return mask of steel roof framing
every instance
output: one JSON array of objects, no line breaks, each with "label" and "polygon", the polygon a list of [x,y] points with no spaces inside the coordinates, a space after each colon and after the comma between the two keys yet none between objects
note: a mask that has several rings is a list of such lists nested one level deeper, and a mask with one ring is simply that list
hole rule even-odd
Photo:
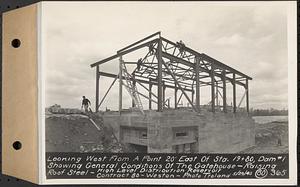
[{"label": "steel roof framing", "polygon": [[[125,64],[138,65],[131,73],[134,77],[132,81],[150,85],[146,92],[149,92],[149,107],[151,110],[151,94],[157,99],[158,111],[163,111],[165,104],[165,88],[175,89],[175,109],[180,100],[177,100],[177,93],[178,89],[182,92],[181,96],[184,95],[195,112],[200,112],[200,87],[205,86],[211,86],[211,111],[215,113],[215,103],[216,87],[223,89],[223,111],[227,113],[226,92],[226,84],[230,82],[233,86],[233,112],[237,112],[236,105],[236,85],[239,85],[245,88],[246,94],[246,108],[249,113],[249,80],[253,80],[251,77],[215,59],[203,53],[200,53],[188,47],[182,42],[175,43],[161,36],[161,32],[156,32],[117,51],[116,54],[95,63],[91,64],[91,68],[96,67],[96,111],[98,111],[99,106],[99,80],[100,76],[112,77],[113,78],[118,77],[118,75],[108,73],[100,71],[100,65],[111,61],[117,58],[121,58],[128,54],[143,48],[148,48],[146,55],[138,60],[123,62]],[[157,96],[151,90],[153,85],[157,86]],[[194,104],[194,93],[196,93],[196,101]],[[193,93],[191,97],[186,93],[189,92]],[[123,76],[119,77],[123,81]],[[118,107],[122,110],[122,105]]]}]

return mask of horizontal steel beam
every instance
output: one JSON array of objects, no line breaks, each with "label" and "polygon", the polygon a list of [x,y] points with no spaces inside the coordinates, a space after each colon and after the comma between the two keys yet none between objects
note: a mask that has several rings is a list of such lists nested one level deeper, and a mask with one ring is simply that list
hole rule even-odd
[{"label": "horizontal steel beam", "polygon": [[[149,97],[145,95],[138,91],[134,91],[136,92],[140,95],[147,99],[150,99]],[[123,85],[129,89],[131,89],[129,86],[125,85]],[[152,102],[157,103],[155,100],[151,99],[151,100]]]},{"label": "horizontal steel beam", "polygon": [[[176,73],[173,74],[176,75],[176,76],[184,78],[190,80],[195,80],[193,78],[181,75],[182,74],[176,74],[178,73],[174,74]],[[141,66],[149,68],[156,70],[159,69],[154,67],[153,67],[142,64],[141,65]],[[162,72],[166,74],[168,74],[168,71],[163,70]]]},{"label": "horizontal steel beam", "polygon": [[129,53],[144,47],[149,46],[149,45],[158,41],[158,39],[153,39],[155,40],[152,40],[148,42],[142,44],[127,50],[121,52],[115,55],[111,56],[107,58],[97,62],[90,65],[92,68],[96,66],[107,62],[117,58],[121,56],[125,55]]},{"label": "horizontal steel beam", "polygon": [[137,64],[137,62],[122,62],[125,64]]},{"label": "horizontal steel beam", "polygon": [[[135,76],[142,78],[148,78],[152,80],[156,80],[154,81],[157,82],[157,77],[154,77],[149,75],[149,77],[145,77],[138,74],[135,74]],[[169,78],[163,78],[163,80],[165,83],[174,84],[173,78],[171,77]],[[192,84],[180,81],[178,81],[179,83],[185,86],[192,87]],[[192,89],[186,89],[186,91],[192,91]],[[170,86],[169,84],[168,86]]]},{"label": "horizontal steel beam", "polygon": [[[199,56],[201,59],[201,57],[205,60],[209,61],[215,65],[215,67],[218,67],[222,69],[231,71],[232,72],[242,76],[250,80],[252,80],[252,78],[237,70],[228,66],[225,64],[207,55],[203,53],[200,53],[186,46],[184,48],[185,52],[186,51],[195,55],[195,56]],[[173,45],[177,47],[179,47],[178,44],[175,43],[165,38],[161,37],[163,41],[164,41]]]},{"label": "horizontal steel beam", "polygon": [[172,61],[180,62],[182,64],[189,67],[194,67],[194,64],[181,58],[175,56],[167,53],[166,52],[162,52],[162,57],[167,58]]},{"label": "horizontal steel beam", "polygon": [[241,76],[246,78],[250,80],[252,80],[252,78],[244,74],[239,71],[234,69],[235,68],[232,68],[221,62],[203,53],[202,52],[200,57],[205,60],[215,64],[218,68],[219,67],[224,70],[228,70]]},{"label": "horizontal steel beam", "polygon": [[120,52],[132,47],[136,45],[149,39],[157,35],[160,35],[161,34],[160,30],[159,32],[157,32],[148,36],[149,37],[146,37],[136,42],[121,49],[117,51],[117,53],[121,53]]},{"label": "horizontal steel beam", "polygon": [[[114,84],[118,78],[118,76],[117,74],[114,80],[111,84],[109,88],[108,89],[100,102],[100,103],[97,107],[97,111],[102,104],[109,92]],[[99,77],[98,78],[99,80]]]},{"label": "horizontal steel beam", "polygon": [[[194,67],[195,64],[192,63],[183,59],[177,57],[167,53],[163,52],[162,55],[165,58],[179,62],[185,65],[190,67]],[[208,73],[209,75],[211,74],[210,70],[205,69],[201,67],[199,67],[200,71]],[[218,73],[215,73],[215,77],[216,76],[220,78],[222,78],[222,74]],[[238,81],[236,81],[236,84],[238,84],[242,86],[245,86],[245,84]],[[226,77],[226,79],[232,82],[232,78]]]},{"label": "horizontal steel beam", "polygon": [[182,91],[188,101],[191,105],[195,112],[198,112],[197,108],[193,105],[193,103],[185,92],[184,88],[182,88],[180,84],[177,80],[175,76],[174,76],[172,72],[168,67],[166,63],[165,64],[164,60],[162,60],[162,63],[165,67],[169,73],[172,77],[175,82],[176,86],[177,87]]},{"label": "horizontal steel beam", "polygon": [[[101,72],[100,70],[99,75],[112,78],[114,78],[118,75],[114,74],[105,72]],[[141,83],[156,85],[158,84],[157,82],[153,81],[149,81],[135,78],[135,80],[139,81]],[[168,85],[164,85],[168,88],[173,88],[174,90],[175,86]],[[192,89],[189,89],[185,88],[184,90],[188,91],[192,91]],[[125,79],[124,75],[123,77],[122,75],[122,79]]]},{"label": "horizontal steel beam", "polygon": [[[190,48],[185,46],[184,48],[185,50],[186,51],[195,55],[196,55],[200,54],[196,51]],[[161,37],[163,41],[164,41],[173,45],[176,47],[179,47],[178,44],[175,43],[165,38]]]}]

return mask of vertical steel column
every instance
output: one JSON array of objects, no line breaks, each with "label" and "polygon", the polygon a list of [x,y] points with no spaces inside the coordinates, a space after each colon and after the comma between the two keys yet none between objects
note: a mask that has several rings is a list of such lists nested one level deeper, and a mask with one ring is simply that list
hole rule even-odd
[{"label": "vertical steel column", "polygon": [[177,108],[177,95],[178,89],[175,84],[174,95],[174,100],[175,104],[174,102],[175,108],[176,110]]},{"label": "vertical steel column", "polygon": [[222,73],[223,90],[223,112],[225,112],[226,114],[227,110],[227,105],[226,98],[227,100],[226,91],[226,70],[223,70]]},{"label": "vertical steel column", "polygon": [[[133,81],[133,87],[136,87],[136,81],[135,80],[131,80]],[[135,107],[135,103],[133,98],[132,101],[132,107]],[[135,78],[134,73],[133,76],[132,74],[133,78]]]},{"label": "vertical steel column", "polygon": [[236,82],[235,78],[235,76],[236,78],[235,73],[233,73],[233,77],[232,81],[233,87],[233,112],[236,113],[236,83],[235,80]]},{"label": "vertical steel column", "polygon": [[96,100],[95,107],[95,111],[98,112],[99,100],[99,77],[100,79],[99,70],[99,65],[97,65],[96,68]]},{"label": "vertical steel column", "polygon": [[196,107],[195,107],[186,93],[184,89],[184,87],[183,89],[173,73],[172,72],[163,60],[162,59],[162,63],[163,63],[165,68],[171,76],[175,82],[175,83],[184,95],[188,101],[191,106],[192,106],[193,110],[194,111],[198,112],[197,111]]},{"label": "vertical steel column", "polygon": [[246,91],[246,106],[247,112],[249,115],[249,89],[248,80],[246,77],[246,83],[245,87]]},{"label": "vertical steel column", "polygon": [[158,100],[158,111],[161,112],[163,111],[163,97],[162,99],[163,90],[162,73],[162,64],[163,66],[162,61],[162,41],[160,38],[158,41],[157,53],[158,67],[158,73],[157,77],[158,81],[157,89],[158,93],[157,92]]},{"label": "vertical steel column", "polygon": [[191,98],[192,102],[193,104],[194,102],[194,92],[195,94],[194,90],[194,88],[191,92],[192,100]]},{"label": "vertical steel column", "polygon": [[213,114],[215,111],[215,73],[214,69],[215,69],[213,64],[211,64],[211,107]]},{"label": "vertical steel column", "polygon": [[121,116],[122,106],[122,83],[123,85],[122,80],[122,76],[123,78],[122,73],[123,75],[122,71],[122,67],[123,61],[122,56],[120,56],[119,61],[119,113]]},{"label": "vertical steel column", "polygon": [[200,76],[199,77],[200,71],[200,61],[199,57],[196,57],[195,70],[196,87],[196,107],[199,112],[200,110],[200,80],[199,82]]},{"label": "vertical steel column", "polygon": [[[152,85],[153,84],[149,83],[149,110],[153,109],[152,108],[152,93],[151,95],[152,91]],[[150,82],[150,81],[149,80],[149,82]]]},{"label": "vertical steel column", "polygon": [[165,92],[166,88],[164,80],[163,83],[163,92],[162,96],[163,100],[162,98],[163,104],[163,108],[165,108],[166,101],[165,96]]}]

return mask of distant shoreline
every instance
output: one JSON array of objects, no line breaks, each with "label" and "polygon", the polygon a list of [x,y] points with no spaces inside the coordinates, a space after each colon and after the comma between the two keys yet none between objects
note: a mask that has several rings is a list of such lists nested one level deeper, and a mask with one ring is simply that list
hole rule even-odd
[{"label": "distant shoreline", "polygon": [[288,116],[288,114],[284,114],[280,115],[251,115],[252,117],[261,116]]}]

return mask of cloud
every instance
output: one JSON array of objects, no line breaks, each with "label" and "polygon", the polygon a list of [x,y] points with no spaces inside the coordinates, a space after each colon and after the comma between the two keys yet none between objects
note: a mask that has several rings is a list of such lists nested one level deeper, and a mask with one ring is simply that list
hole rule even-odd
[{"label": "cloud", "polygon": [[226,36],[219,38],[215,41],[216,45],[227,46],[235,46],[240,44],[245,43],[245,38],[242,37],[238,34],[234,34],[230,36],[228,36],[230,37]]},{"label": "cloud", "polygon": [[[173,41],[183,40],[186,45],[200,52],[205,53],[254,78],[250,83],[251,107],[266,108],[270,107],[277,108],[287,107],[287,73],[287,23],[286,8],[284,3],[272,3],[260,5],[219,5],[215,3],[204,4],[200,2],[140,2],[73,2],[61,6],[57,3],[46,3],[43,12],[43,19],[44,27],[43,38],[46,69],[46,105],[59,104],[65,107],[78,107],[82,95],[86,95],[94,104],[95,86],[95,69],[91,68],[90,64],[115,54],[117,50],[154,32],[162,31],[163,36]],[[117,109],[118,87],[117,82],[102,106]],[[118,58],[113,61],[100,66],[100,70],[113,73],[118,73]],[[100,96],[103,96],[113,79],[109,78],[100,78]],[[131,100],[124,87],[124,106],[131,106]],[[137,60],[142,52],[138,52],[132,55],[123,57],[129,60]],[[210,101],[209,93],[202,93],[202,101]],[[168,91],[167,97],[174,97],[172,91]],[[147,105],[147,101],[143,99],[144,104]]]}]

